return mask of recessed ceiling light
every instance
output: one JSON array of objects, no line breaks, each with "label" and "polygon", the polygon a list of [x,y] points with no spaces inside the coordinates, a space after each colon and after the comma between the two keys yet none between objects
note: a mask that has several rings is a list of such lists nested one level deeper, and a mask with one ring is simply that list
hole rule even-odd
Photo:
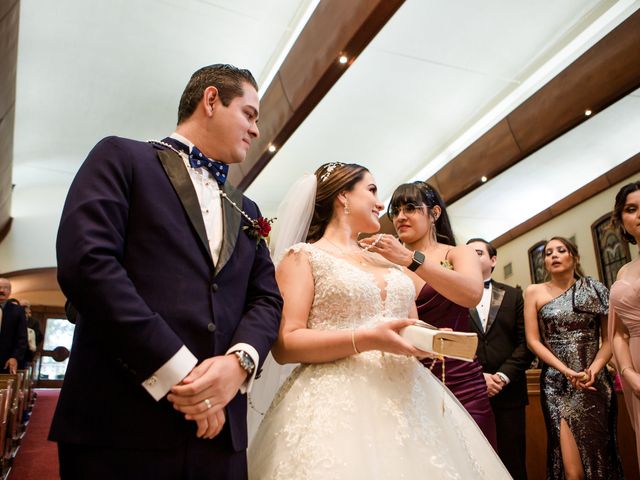
[{"label": "recessed ceiling light", "polygon": [[271,145],[268,147],[268,151],[271,153],[274,153],[277,149],[275,145]]},{"label": "recessed ceiling light", "polygon": [[341,55],[338,60],[340,64],[346,64],[348,61],[349,60],[347,56],[345,55]]},{"label": "recessed ceiling light", "polygon": [[585,116],[589,116],[592,115],[592,110],[588,109],[584,111],[585,115]]},{"label": "recessed ceiling light", "polygon": [[486,176],[482,176],[481,178],[481,182],[484,183],[487,181],[487,177]]}]

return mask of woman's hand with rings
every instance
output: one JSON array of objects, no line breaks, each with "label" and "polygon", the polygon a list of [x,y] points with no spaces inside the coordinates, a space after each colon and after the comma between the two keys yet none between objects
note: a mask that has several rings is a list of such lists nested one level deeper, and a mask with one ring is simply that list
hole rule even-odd
[{"label": "woman's hand with rings", "polygon": [[408,249],[402,245],[398,239],[391,235],[381,233],[361,240],[357,243],[365,250],[380,254],[386,259],[391,262],[401,266],[409,266],[412,262],[412,257],[413,253]]}]

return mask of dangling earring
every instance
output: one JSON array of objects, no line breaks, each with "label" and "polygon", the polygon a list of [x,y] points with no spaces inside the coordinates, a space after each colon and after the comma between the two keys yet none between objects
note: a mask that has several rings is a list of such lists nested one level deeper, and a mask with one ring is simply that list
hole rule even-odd
[{"label": "dangling earring", "polygon": [[348,202],[345,198],[344,213],[345,215],[349,215],[350,213],[349,204],[348,206]]}]

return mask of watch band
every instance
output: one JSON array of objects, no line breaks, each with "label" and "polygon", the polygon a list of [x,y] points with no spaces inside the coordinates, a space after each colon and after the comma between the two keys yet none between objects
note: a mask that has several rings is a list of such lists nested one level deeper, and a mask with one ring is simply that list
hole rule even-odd
[{"label": "watch band", "polygon": [[410,270],[415,272],[424,262],[426,257],[425,258],[425,254],[420,251],[417,250],[413,252],[412,261],[412,262],[407,268]]},{"label": "watch band", "polygon": [[252,375],[255,369],[255,365],[253,360],[249,354],[243,350],[237,350],[232,353],[238,358],[240,366],[249,374],[247,375]]}]

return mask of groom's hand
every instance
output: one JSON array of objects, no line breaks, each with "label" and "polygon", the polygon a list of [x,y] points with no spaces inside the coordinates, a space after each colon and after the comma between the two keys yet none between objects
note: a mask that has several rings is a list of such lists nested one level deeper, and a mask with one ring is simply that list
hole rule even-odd
[{"label": "groom's hand", "polygon": [[[185,414],[185,419],[198,421],[205,419],[211,423],[220,423],[214,419],[237,393],[240,387],[247,377],[247,373],[240,365],[234,354],[208,358],[190,372],[180,385],[174,386],[167,398],[177,410]],[[199,433],[202,428],[199,424]]]},{"label": "groom's hand", "polygon": [[197,425],[196,437],[206,439],[211,439],[218,435],[222,429],[225,422],[225,418],[224,409],[220,409],[216,414],[207,418],[196,421]]}]

